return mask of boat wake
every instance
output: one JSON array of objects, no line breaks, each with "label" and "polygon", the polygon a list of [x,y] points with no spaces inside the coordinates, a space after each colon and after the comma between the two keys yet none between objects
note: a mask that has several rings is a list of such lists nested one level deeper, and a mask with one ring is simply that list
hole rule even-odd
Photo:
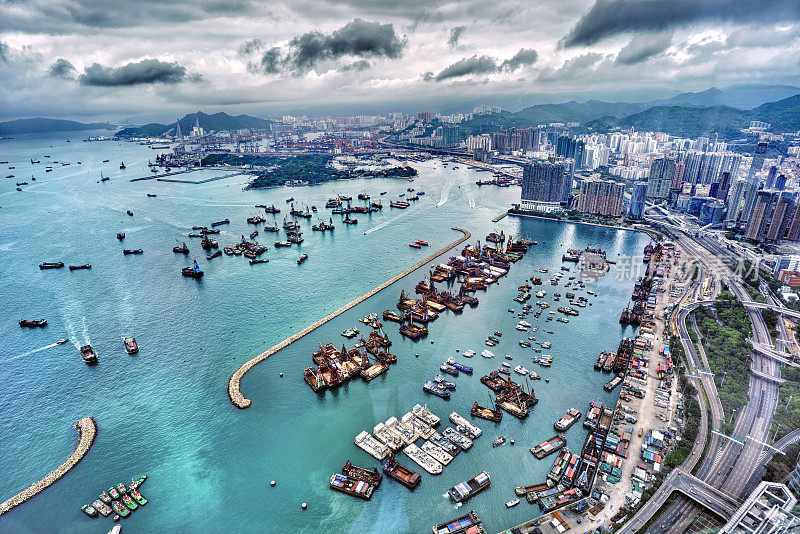
[{"label": "boat wake", "polygon": [[456,179],[454,179],[447,182],[444,186],[442,190],[440,200],[436,206],[439,207],[445,204],[449,198],[449,194],[452,188],[456,183]]},{"label": "boat wake", "polygon": [[55,342],[45,346],[26,352],[10,358],[5,361],[11,361],[45,350],[57,346],[59,343]]}]

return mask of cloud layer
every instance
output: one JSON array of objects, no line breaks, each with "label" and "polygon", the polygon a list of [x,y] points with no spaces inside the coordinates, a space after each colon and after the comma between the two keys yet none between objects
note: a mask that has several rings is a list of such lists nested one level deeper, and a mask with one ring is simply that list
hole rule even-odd
[{"label": "cloud layer", "polygon": [[[155,59],[147,59],[137,62],[132,62],[116,68],[103,66],[95,63],[85,69],[83,74],[78,77],[78,81],[83,85],[90,86],[109,87],[130,86],[159,83],[164,84],[176,84],[192,78],[187,69],[176,62],[165,62]],[[65,68],[62,63],[58,68]]]},{"label": "cloud layer", "polygon": [[498,64],[497,60],[489,56],[483,55],[479,56],[475,54],[471,57],[461,59],[443,69],[435,76],[431,73],[425,73],[422,79],[429,80],[434,80],[439,82],[455,78],[501,72],[512,72],[524,66],[531,65],[538,59],[538,55],[535,50],[521,48],[513,57]]}]

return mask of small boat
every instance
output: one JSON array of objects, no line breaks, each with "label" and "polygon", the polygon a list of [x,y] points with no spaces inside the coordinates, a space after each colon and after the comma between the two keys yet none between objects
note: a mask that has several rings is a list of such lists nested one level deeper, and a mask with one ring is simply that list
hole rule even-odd
[{"label": "small boat", "polygon": [[507,508],[509,508],[513,507],[519,504],[520,501],[519,498],[515,498],[505,504]]},{"label": "small boat", "polygon": [[276,248],[285,247],[291,247],[291,243],[287,241],[277,241],[273,244]]},{"label": "small boat", "polygon": [[177,246],[173,247],[173,252],[176,253],[188,254],[189,253],[189,249],[185,242],[183,242],[181,246]]},{"label": "small boat", "polygon": [[116,500],[112,502],[112,506],[115,512],[120,516],[124,518],[128,516],[130,512],[123,504]]},{"label": "small boat", "polygon": [[125,239],[125,233],[118,233],[117,235],[117,239],[121,241]]},{"label": "small boat", "polygon": [[450,393],[447,389],[439,385],[432,381],[428,381],[423,384],[423,391],[437,396],[445,399],[449,399]]},{"label": "small boat", "polygon": [[91,269],[91,264],[84,264],[82,265],[69,265],[69,267],[68,267],[70,271],[77,270],[87,269]]},{"label": "small boat", "polygon": [[460,371],[467,373],[473,373],[473,368],[469,366],[456,362],[454,358],[450,357],[445,363],[455,368]]},{"label": "small boat", "polygon": [[198,279],[202,277],[204,273],[199,267],[196,260],[193,262],[193,266],[189,267],[184,267],[181,271],[183,276],[190,277]]},{"label": "small boat", "polygon": [[121,162],[120,166],[118,167],[122,170],[126,169],[126,167],[124,163],[125,162]]},{"label": "small boat", "polygon": [[440,370],[445,373],[449,374],[456,377],[459,376],[459,371],[454,366],[446,364],[442,364],[440,367]]},{"label": "small boat", "polygon": [[120,498],[120,494],[118,490],[114,487],[112,486],[113,487],[109,488],[108,492],[113,500],[117,500]]},{"label": "small boat", "polygon": [[47,326],[47,320],[43,319],[39,320],[34,320],[20,319],[19,322],[20,327],[26,327],[30,328],[39,327],[43,327]]},{"label": "small boat", "polygon": [[124,495],[123,495],[121,500],[125,506],[131,510],[135,510],[139,507],[138,506],[134,500],[132,499],[130,495],[126,494]]},{"label": "small boat", "polygon": [[491,351],[487,349],[486,349],[482,351],[481,356],[485,357],[486,358],[490,358],[494,357],[494,353]]},{"label": "small boat", "polygon": [[139,350],[137,342],[133,336],[125,337],[124,336],[123,341],[125,349],[128,354],[136,354]]},{"label": "small boat", "polygon": [[409,244],[410,247],[420,249],[421,247],[421,245],[415,242]]},{"label": "small boat", "polygon": [[207,260],[209,260],[213,259],[222,255],[222,251],[218,250],[216,250],[216,251],[206,256]]},{"label": "small boat", "polygon": [[98,513],[96,509],[90,505],[84,505],[80,508],[85,514],[92,518],[97,517]]},{"label": "small boat", "polygon": [[133,216],[133,212],[130,210],[128,210],[126,211],[127,215],[132,216]]},{"label": "small boat", "polygon": [[470,358],[476,355],[476,353],[475,351],[470,349],[470,350],[465,351],[463,354],[464,357],[469,358]]},{"label": "small boat", "polygon": [[124,255],[138,254],[142,254],[144,250],[140,249],[124,249],[123,252]]},{"label": "small boat", "polygon": [[63,262],[44,262],[39,265],[40,269],[44,270],[45,269],[58,269],[63,267],[64,266]]},{"label": "small boat", "polygon": [[93,348],[89,345],[86,345],[79,348],[82,355],[83,361],[88,365],[92,365],[96,364],[98,360],[97,355]]},{"label": "small boat", "polygon": [[69,342],[69,339],[65,338],[59,340],[55,343],[58,345],[62,345],[65,344]]},{"label": "small boat", "polygon": [[308,255],[304,253],[297,259],[297,263],[298,265],[303,263],[303,262],[307,260],[308,256]]},{"label": "small boat", "polygon": [[229,224],[230,223],[229,219],[225,219],[220,221],[214,222],[210,225],[213,227],[218,226],[225,224]]},{"label": "small boat", "polygon": [[349,339],[350,339],[356,336],[359,332],[356,328],[350,328],[344,331],[343,331],[341,335]]},{"label": "small boat", "polygon": [[493,442],[492,447],[496,447],[500,446],[506,442],[506,438],[504,436],[500,436]]},{"label": "small boat", "polygon": [[524,376],[528,374],[529,371],[524,367],[521,365],[519,365],[514,368],[515,373],[516,372]]},{"label": "small boat", "polygon": [[143,497],[135,487],[134,488],[130,488],[130,494],[136,501],[139,505],[143,506],[147,504],[148,500]]},{"label": "small boat", "polygon": [[267,263],[270,261],[267,259],[251,259],[250,261],[249,259],[249,264],[251,265]]},{"label": "small boat", "polygon": [[429,246],[428,242],[419,239],[414,243],[416,243],[422,246]]}]

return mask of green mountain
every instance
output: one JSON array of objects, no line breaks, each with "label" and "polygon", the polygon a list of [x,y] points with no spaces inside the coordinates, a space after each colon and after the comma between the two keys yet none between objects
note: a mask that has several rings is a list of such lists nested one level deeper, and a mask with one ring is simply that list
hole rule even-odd
[{"label": "green mountain", "polygon": [[101,129],[113,129],[112,125],[105,123],[82,123],[74,121],[45,118],[30,118],[28,119],[19,119],[6,122],[0,122],[0,135],[16,135],[36,133],[45,133],[67,131],[77,131]]},{"label": "green mountain", "polygon": [[188,134],[197,123],[207,132],[212,131],[233,131],[241,129],[268,129],[273,121],[245,115],[232,116],[222,112],[210,115],[199,111],[198,112],[186,115],[177,122],[169,124],[150,123],[139,127],[126,128],[116,133],[117,137],[157,137],[175,128],[179,121],[183,133]]},{"label": "green mountain", "polygon": [[720,89],[713,87],[704,91],[682,93],[670,98],[649,102],[647,107],[662,106],[672,106],[676,105],[706,107],[722,105],[742,109],[751,109],[765,103],[781,100],[800,93],[800,88],[787,85],[748,84],[732,86]]}]

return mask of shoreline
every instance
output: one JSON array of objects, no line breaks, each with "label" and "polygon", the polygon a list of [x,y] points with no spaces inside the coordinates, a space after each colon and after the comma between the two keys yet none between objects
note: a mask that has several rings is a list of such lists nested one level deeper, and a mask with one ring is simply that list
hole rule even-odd
[{"label": "shoreline", "polygon": [[364,301],[430,262],[467,240],[471,237],[471,233],[461,228],[453,227],[452,230],[462,232],[464,235],[450,244],[432,254],[416,264],[324,317],[315,322],[256,356],[238,368],[229,379],[228,386],[228,395],[231,403],[239,409],[244,409],[251,406],[251,400],[244,397],[241,392],[241,380],[247,372],[259,363],[305,336],[324,324]]},{"label": "shoreline", "polygon": [[580,221],[565,219],[558,219],[529,214],[514,213],[508,210],[505,215],[510,216],[531,218],[556,222],[578,224],[601,227],[634,232],[642,232],[651,235],[647,230],[639,228],[626,227],[607,224],[587,222],[585,221]]},{"label": "shoreline", "polygon": [[97,425],[92,417],[86,417],[79,420],[75,425],[79,433],[79,438],[77,446],[67,460],[54,470],[49,473],[41,480],[14,496],[4,502],[0,503],[0,516],[17,506],[22,504],[56,482],[80,462],[91,447],[94,442],[97,432]]}]

